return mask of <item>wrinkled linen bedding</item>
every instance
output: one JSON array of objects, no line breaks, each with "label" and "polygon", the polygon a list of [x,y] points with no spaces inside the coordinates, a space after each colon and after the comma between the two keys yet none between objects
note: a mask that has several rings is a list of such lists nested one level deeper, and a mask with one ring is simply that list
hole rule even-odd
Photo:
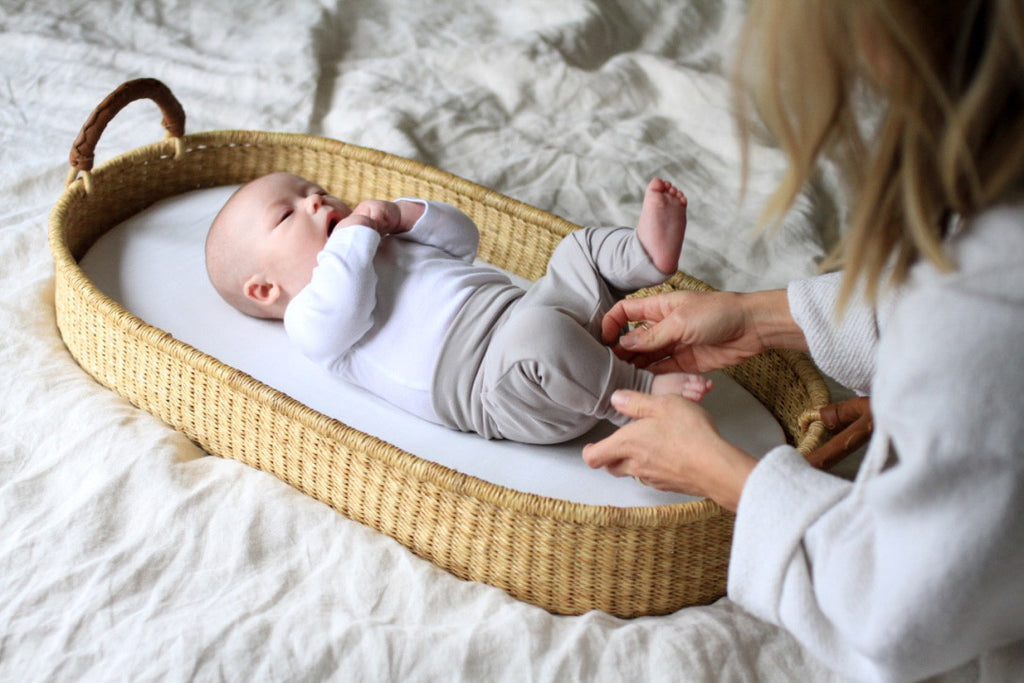
[{"label": "wrinkled linen bedding", "polygon": [[[729,115],[726,62],[745,4],[739,0],[617,3],[610,0],[527,1],[514,3],[281,1],[148,3],[99,0],[23,3],[0,1],[0,336],[0,680],[195,679],[494,680],[835,680],[785,633],[752,617],[727,599],[664,616],[622,620],[597,612],[575,617],[554,616],[487,585],[461,581],[365,526],[355,523],[262,472],[205,454],[187,439],[94,381],[69,357],[54,324],[52,266],[46,242],[46,217],[63,186],[69,148],[84,118],[115,86],[131,77],[152,76],[165,81],[185,106],[188,131],[250,129],[323,135],[417,159],[582,224],[634,224],[647,179],[658,174],[682,186],[690,199],[690,223],[680,267],[719,288],[768,288],[811,273],[836,238],[839,210],[830,177],[808,190],[776,233],[762,237],[751,232],[762,201],[780,175],[784,160],[771,146],[755,147],[746,200],[739,202],[739,153]],[[162,136],[155,108],[146,102],[129,105],[109,126],[97,150],[98,161]]]}]

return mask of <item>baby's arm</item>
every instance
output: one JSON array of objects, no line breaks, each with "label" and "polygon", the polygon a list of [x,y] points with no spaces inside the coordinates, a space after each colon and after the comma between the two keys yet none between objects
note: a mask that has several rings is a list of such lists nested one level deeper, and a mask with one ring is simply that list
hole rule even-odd
[{"label": "baby's arm", "polygon": [[461,211],[453,206],[445,203],[414,199],[398,201],[400,205],[412,204],[420,208],[421,215],[413,224],[407,233],[401,234],[399,238],[436,247],[456,258],[471,263],[476,256],[479,243],[479,232],[472,220]]},{"label": "baby's arm", "polygon": [[289,337],[307,357],[319,364],[331,367],[372,328],[376,298],[377,276],[373,266],[373,259],[382,238],[374,227],[354,220],[346,230],[335,230],[318,256],[311,282],[294,297],[285,311],[284,324]]}]

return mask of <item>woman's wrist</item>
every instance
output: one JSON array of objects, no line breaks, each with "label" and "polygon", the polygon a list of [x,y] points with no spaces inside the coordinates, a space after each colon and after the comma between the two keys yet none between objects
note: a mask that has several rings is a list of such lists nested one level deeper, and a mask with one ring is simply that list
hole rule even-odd
[{"label": "woman's wrist", "polygon": [[722,472],[714,491],[709,496],[722,507],[733,512],[737,511],[740,499],[747,480],[757,463],[757,460],[745,452],[724,441],[724,446],[728,451],[721,459]]},{"label": "woman's wrist", "polygon": [[747,317],[764,349],[785,349],[808,352],[807,341],[802,329],[796,324],[789,307],[787,289],[779,289],[747,293],[742,295]]}]

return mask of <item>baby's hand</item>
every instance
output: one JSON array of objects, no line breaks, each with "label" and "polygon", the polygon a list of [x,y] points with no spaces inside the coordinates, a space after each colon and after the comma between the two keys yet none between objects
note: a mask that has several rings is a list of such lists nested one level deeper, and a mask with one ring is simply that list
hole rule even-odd
[{"label": "baby's hand", "polygon": [[368,218],[374,224],[369,227],[374,227],[382,236],[404,231],[405,228],[401,225],[401,213],[398,205],[393,202],[378,200],[366,200],[359,203],[353,210],[352,216],[362,216]]},{"label": "baby's hand", "polygon": [[340,228],[356,225],[364,226],[379,232],[383,235],[388,233],[382,232],[376,221],[372,218],[363,214],[353,213],[338,222],[337,227]]}]

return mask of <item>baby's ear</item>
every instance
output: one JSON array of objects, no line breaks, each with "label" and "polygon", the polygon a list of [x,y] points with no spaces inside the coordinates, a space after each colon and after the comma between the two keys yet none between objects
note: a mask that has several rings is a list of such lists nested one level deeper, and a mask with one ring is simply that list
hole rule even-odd
[{"label": "baby's ear", "polygon": [[243,292],[246,298],[263,307],[270,307],[280,298],[282,291],[280,287],[277,283],[270,282],[261,276],[255,275],[249,278],[243,285]]}]

